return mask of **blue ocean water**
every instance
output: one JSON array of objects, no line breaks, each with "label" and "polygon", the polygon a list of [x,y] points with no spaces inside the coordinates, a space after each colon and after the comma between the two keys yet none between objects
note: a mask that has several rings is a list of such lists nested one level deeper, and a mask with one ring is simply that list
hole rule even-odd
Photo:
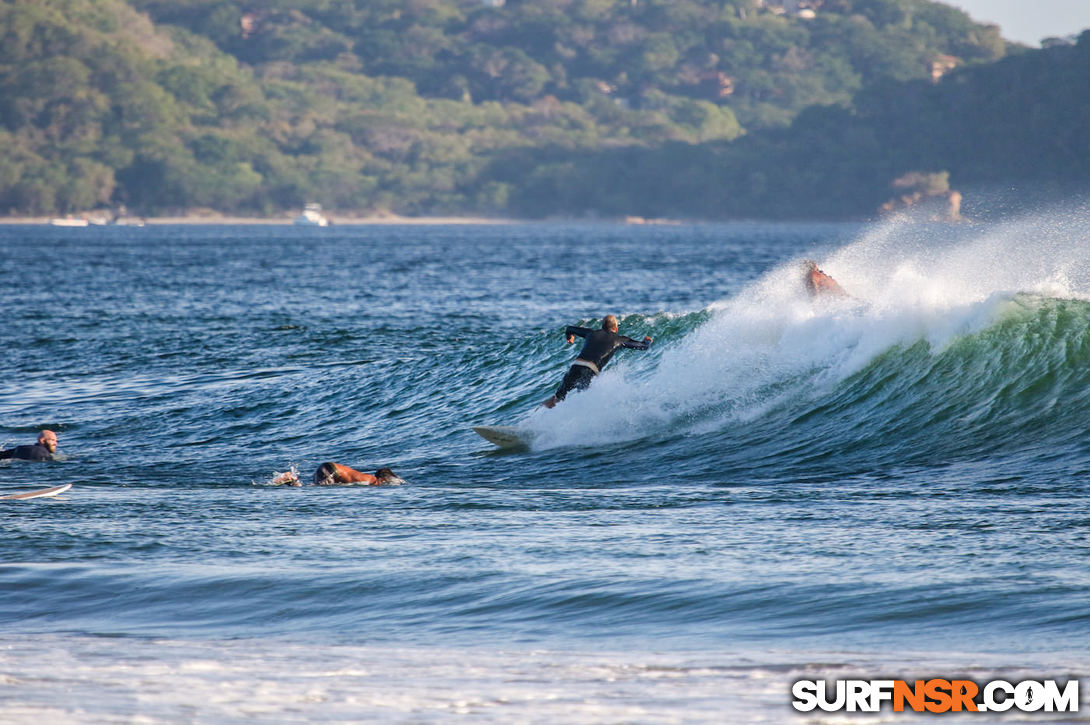
[{"label": "blue ocean water", "polygon": [[[385,226],[308,229],[270,226],[0,227],[0,282],[6,343],[0,361],[0,445],[28,444],[42,427],[58,431],[63,462],[0,464],[0,494],[72,482],[61,499],[0,503],[0,670],[7,673],[8,720],[99,721],[141,713],[154,721],[244,719],[253,714],[298,721],[486,711],[498,721],[714,721],[733,707],[751,721],[787,718],[789,673],[832,664],[880,675],[908,669],[1033,667],[1047,675],[1076,676],[1090,664],[1090,506],[1090,259],[1084,214],[1056,214],[990,225],[830,224]],[[562,339],[566,324],[597,326],[605,313],[619,314],[623,333],[656,338],[649,352],[621,351],[592,387],[548,411],[541,408],[577,351]],[[408,483],[393,487],[277,487],[273,475],[294,468],[304,480],[327,459],[365,470],[389,465]],[[847,300],[809,300],[800,283],[800,262],[811,256],[853,295]],[[469,430],[481,424],[518,425],[534,438],[528,450],[500,452]],[[298,712],[258,687],[286,670],[305,673],[321,692],[297,691]],[[190,697],[124,683],[159,669],[186,683]],[[59,705],[49,692],[63,681],[80,703]],[[361,684],[360,664],[384,672],[378,686]],[[239,690],[222,703],[209,696],[226,682]]]}]

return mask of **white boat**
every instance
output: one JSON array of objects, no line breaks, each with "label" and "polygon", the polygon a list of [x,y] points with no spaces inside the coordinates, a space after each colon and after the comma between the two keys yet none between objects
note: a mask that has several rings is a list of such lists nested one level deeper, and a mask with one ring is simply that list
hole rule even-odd
[{"label": "white boat", "polygon": [[329,221],[322,213],[321,205],[316,203],[307,203],[302,213],[293,220],[294,225],[325,227],[329,225]]},{"label": "white boat", "polygon": [[64,227],[86,227],[90,224],[87,218],[76,218],[69,216],[62,218],[56,218],[50,219],[49,224],[53,226]]}]

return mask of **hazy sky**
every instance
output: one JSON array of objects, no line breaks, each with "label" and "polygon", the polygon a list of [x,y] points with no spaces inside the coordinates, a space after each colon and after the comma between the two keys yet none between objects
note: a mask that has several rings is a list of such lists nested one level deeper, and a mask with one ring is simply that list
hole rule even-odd
[{"label": "hazy sky", "polygon": [[947,4],[961,8],[977,21],[994,23],[1000,26],[1004,38],[1036,47],[1042,38],[1052,36],[1066,36],[1090,28],[1090,0],[939,0]]}]

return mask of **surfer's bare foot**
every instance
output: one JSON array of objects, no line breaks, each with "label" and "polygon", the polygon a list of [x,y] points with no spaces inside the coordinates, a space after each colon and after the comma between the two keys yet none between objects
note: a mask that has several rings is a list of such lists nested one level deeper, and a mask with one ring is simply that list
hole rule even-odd
[{"label": "surfer's bare foot", "polygon": [[555,406],[558,401],[556,397],[554,396],[546,400],[543,404],[545,408],[551,409]]}]

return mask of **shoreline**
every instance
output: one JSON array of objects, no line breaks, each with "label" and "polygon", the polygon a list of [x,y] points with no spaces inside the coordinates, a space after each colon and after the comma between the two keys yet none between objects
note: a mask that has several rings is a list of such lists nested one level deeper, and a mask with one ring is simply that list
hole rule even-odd
[{"label": "shoreline", "polygon": [[[404,217],[393,215],[349,217],[331,217],[329,227],[360,225],[494,225],[526,223],[526,220],[499,218],[451,216],[447,217]],[[208,215],[182,215],[155,217],[129,217],[130,224],[91,224],[84,228],[99,226],[127,226],[138,227],[136,220],[147,226],[168,225],[241,225],[294,226],[293,217],[274,218]],[[39,225],[52,226],[51,221],[59,217],[25,216],[0,217],[0,225]]]},{"label": "shoreline", "polygon": [[42,217],[20,216],[0,217],[0,226],[50,226],[80,229],[100,227],[120,227],[139,228],[143,226],[207,226],[224,225],[253,226],[283,226],[318,229],[357,226],[405,226],[484,225],[493,226],[539,224],[597,224],[631,226],[676,226],[751,223],[793,224],[860,224],[875,220],[861,219],[764,219],[760,218],[712,219],[645,218],[632,216],[587,218],[548,217],[544,218],[504,218],[457,216],[405,217],[388,215],[331,217],[327,227],[295,225],[291,217],[273,218],[230,216],[184,215],[156,217],[130,217],[120,224],[93,223],[86,225],[55,225],[50,222],[57,217]]}]

